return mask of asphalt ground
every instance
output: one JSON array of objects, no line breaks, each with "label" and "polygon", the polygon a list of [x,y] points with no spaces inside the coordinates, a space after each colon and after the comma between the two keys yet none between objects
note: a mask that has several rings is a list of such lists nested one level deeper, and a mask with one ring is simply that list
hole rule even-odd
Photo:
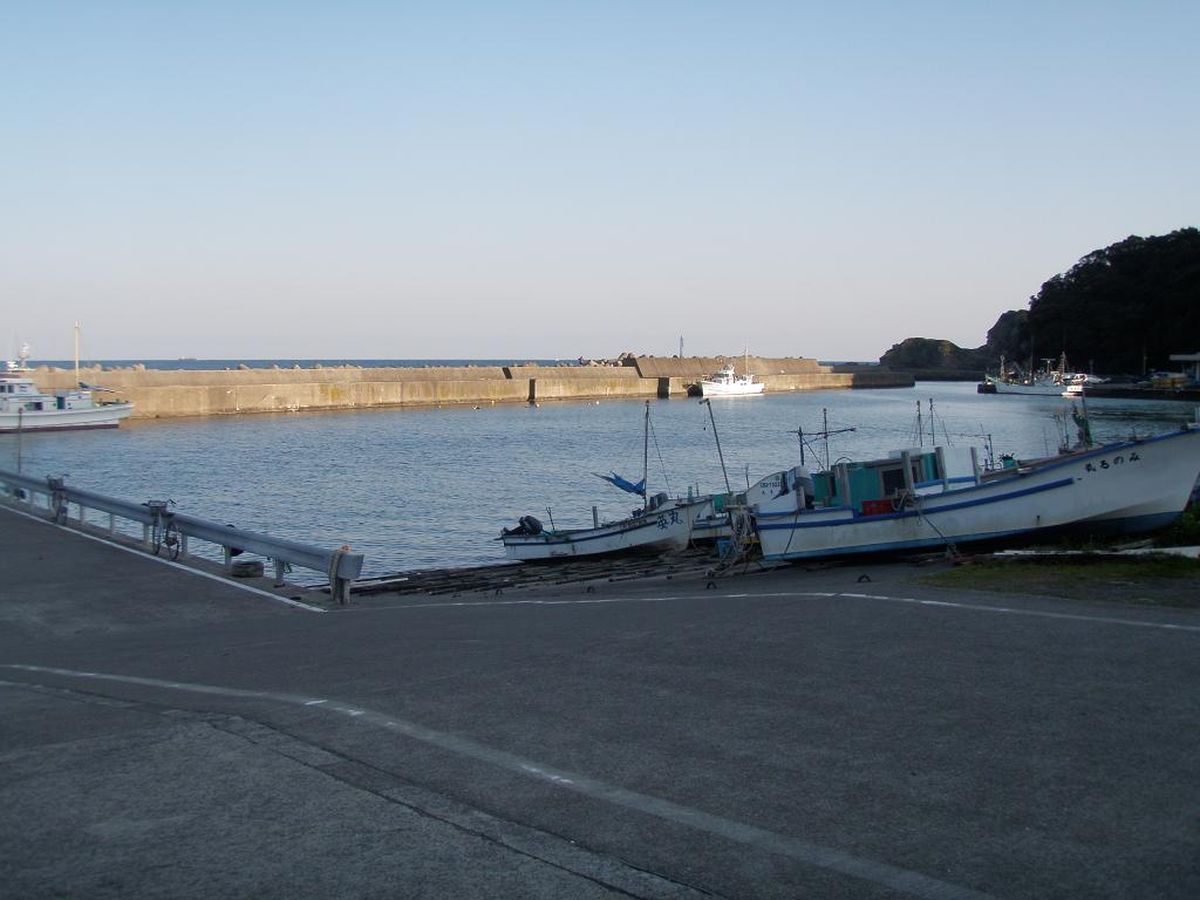
[{"label": "asphalt ground", "polygon": [[6,897],[1200,897],[1200,612],[925,587],[905,564],[783,570],[718,579],[676,578],[431,597],[371,597],[335,609],[301,593],[252,592],[0,507],[0,892]]}]

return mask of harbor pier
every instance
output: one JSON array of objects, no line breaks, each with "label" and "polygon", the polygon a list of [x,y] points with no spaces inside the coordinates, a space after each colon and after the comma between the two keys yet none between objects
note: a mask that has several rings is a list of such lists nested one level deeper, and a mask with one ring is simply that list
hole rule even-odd
[{"label": "harbor pier", "polygon": [[[623,365],[405,367],[245,368],[214,370],[86,367],[80,370],[80,380],[112,390],[108,398],[133,401],[135,419],[411,406],[418,407],[607,399],[636,399],[686,396],[688,386],[720,369],[726,358],[684,358],[626,357]],[[913,376],[868,366],[856,367],[826,365],[807,358],[763,358],[750,356],[745,362],[769,392],[912,386]],[[37,368],[33,376],[42,389],[64,389],[75,385],[74,370]]]}]

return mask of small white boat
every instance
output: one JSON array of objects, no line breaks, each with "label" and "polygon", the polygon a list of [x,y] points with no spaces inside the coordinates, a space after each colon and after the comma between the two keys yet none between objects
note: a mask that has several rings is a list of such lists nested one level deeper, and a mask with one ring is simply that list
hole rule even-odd
[{"label": "small white boat", "polygon": [[544,528],[541,522],[530,516],[522,517],[516,529],[504,529],[501,538],[508,558],[524,561],[545,560],[587,556],[665,552],[685,549],[694,539],[693,532],[696,520],[712,508],[709,498],[673,499],[661,494],[651,498],[645,509],[635,511],[627,518],[590,527],[557,530]]},{"label": "small white boat", "polygon": [[1062,392],[1062,396],[1068,398],[1084,398],[1085,388],[1105,383],[1107,379],[1082,373],[1067,376],[1065,388]]},{"label": "small white boat", "polygon": [[802,466],[763,479],[747,495],[765,560],[794,560],[929,548],[1023,536],[1033,537],[1080,530],[1090,533],[1128,533],[1155,529],[1169,524],[1183,511],[1200,474],[1200,429],[1190,424],[1179,431],[1156,437],[1115,443],[1028,462],[1009,461],[1004,468],[983,472],[973,449],[942,448],[898,451],[886,458],[856,463],[843,462],[814,475]]},{"label": "small white boat", "polygon": [[738,377],[734,365],[730,364],[725,366],[718,372],[699,382],[700,393],[704,397],[750,395],[761,394],[765,387],[764,383],[755,380],[753,375],[748,372]]},{"label": "small white boat", "polygon": [[647,479],[649,430],[649,401],[645,406],[644,431],[643,479],[635,485],[614,473],[610,476],[597,476],[623,490],[644,497],[643,508],[634,510],[628,517],[604,524],[596,520],[591,528],[548,529],[534,516],[521,516],[516,527],[502,529],[500,537],[508,558],[525,561],[630,553],[649,553],[682,550],[694,540],[694,530],[698,520],[707,520],[713,510],[711,497],[670,498],[664,493],[647,496]]},{"label": "small white boat", "polygon": [[0,374],[0,433],[113,428],[132,413],[133,404],[128,402],[97,403],[94,398],[95,388],[80,387],[70,390],[45,393],[38,388],[27,365],[29,348],[23,346],[17,361],[8,361]]}]

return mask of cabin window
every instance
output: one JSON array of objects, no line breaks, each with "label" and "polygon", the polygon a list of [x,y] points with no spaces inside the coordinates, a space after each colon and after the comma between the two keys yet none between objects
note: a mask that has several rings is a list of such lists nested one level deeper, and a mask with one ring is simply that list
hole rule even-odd
[{"label": "cabin window", "polygon": [[905,489],[905,482],[903,466],[881,470],[882,494],[886,497]]}]

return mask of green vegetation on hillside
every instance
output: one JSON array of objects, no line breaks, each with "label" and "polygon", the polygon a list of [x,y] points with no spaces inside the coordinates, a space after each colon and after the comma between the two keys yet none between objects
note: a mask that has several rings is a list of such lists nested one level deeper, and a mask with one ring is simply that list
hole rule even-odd
[{"label": "green vegetation on hillside", "polygon": [[1169,355],[1200,350],[1200,230],[1191,226],[1156,238],[1131,237],[1086,255],[1066,272],[1049,279],[1029,302],[1029,309],[1004,312],[989,332],[985,346],[965,351],[948,342],[913,337],[893,347],[881,359],[881,364],[897,368],[994,368],[1001,355],[1018,362],[1055,358],[1065,352],[1073,368],[1105,373],[1139,374],[1154,369],[1170,368]]}]

